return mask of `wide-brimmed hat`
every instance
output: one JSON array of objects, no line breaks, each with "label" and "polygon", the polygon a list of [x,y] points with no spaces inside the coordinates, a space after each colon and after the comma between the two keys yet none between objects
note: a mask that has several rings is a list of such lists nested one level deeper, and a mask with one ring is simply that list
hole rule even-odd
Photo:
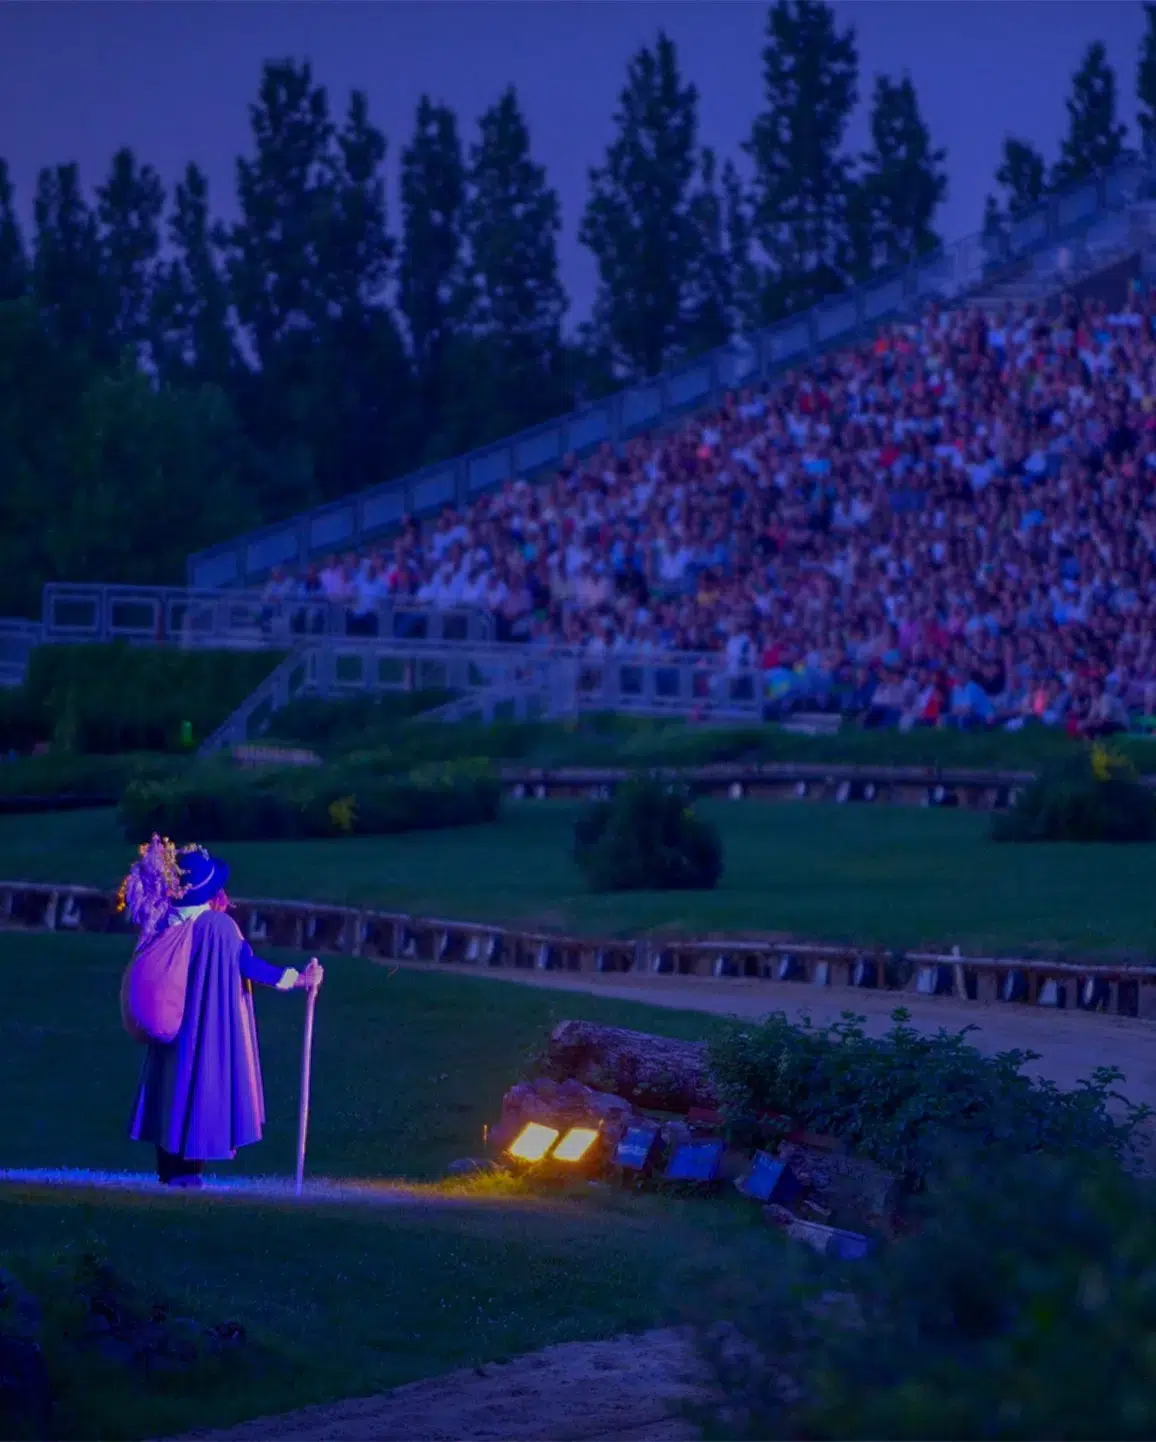
[{"label": "wide-brimmed hat", "polygon": [[229,879],[230,869],[226,862],[203,851],[197,850],[180,855],[180,868],[183,889],[179,904],[184,907],[202,905],[211,901],[224,889]]}]

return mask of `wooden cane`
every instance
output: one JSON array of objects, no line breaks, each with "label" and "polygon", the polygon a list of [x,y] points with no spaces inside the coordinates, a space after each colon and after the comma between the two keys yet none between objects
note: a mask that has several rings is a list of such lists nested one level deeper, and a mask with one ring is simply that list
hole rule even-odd
[{"label": "wooden cane", "polygon": [[311,1074],[311,1059],[315,1011],[318,987],[310,986],[307,990],[305,1024],[302,1056],[300,1101],[296,1166],[296,1196],[302,1196],[306,1145],[309,1115]]}]

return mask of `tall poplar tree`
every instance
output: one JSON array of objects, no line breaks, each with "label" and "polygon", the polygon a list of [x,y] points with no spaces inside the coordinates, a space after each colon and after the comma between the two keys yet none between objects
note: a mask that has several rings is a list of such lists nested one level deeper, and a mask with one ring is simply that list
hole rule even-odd
[{"label": "tall poplar tree", "polygon": [[687,295],[701,238],[691,214],[693,185],[699,163],[697,140],[697,89],[681,77],[675,43],[661,31],[653,47],[643,46],[630,60],[614,118],[615,132],[602,165],[591,171],[589,196],[580,227],[580,240],[595,257],[599,276],[592,321],[599,345],[612,355],[621,374],[637,377],[655,374],[684,347]]},{"label": "tall poplar tree", "polygon": [[860,180],[860,224],[866,227],[870,242],[866,249],[873,269],[906,264],[934,250],[942,243],[934,228],[934,214],[947,193],[946,152],[933,146],[911,79],[907,76],[896,82],[881,74],[875,81],[870,118],[871,147],[863,158]]},{"label": "tall poplar tree", "polygon": [[753,233],[764,262],[754,318],[764,324],[803,308],[844,287],[848,269],[848,204],[854,160],[844,148],[846,130],[858,98],[858,52],[854,28],[840,28],[833,7],[820,0],[776,0],[768,12],[763,59],[764,108],[757,118],[745,148],[753,165]]},{"label": "tall poplar tree", "polygon": [[1054,169],[1052,181],[1056,190],[1077,185],[1115,164],[1123,156],[1126,127],[1117,117],[1117,83],[1115,73],[1108,61],[1104,45],[1097,41],[1089,45],[1079,67],[1073,76],[1071,90],[1066,102],[1069,129],[1062,143],[1060,158]]},{"label": "tall poplar tree", "polygon": [[545,169],[532,158],[528,128],[512,87],[480,118],[478,138],[470,152],[463,231],[468,255],[469,327],[485,366],[478,378],[490,416],[490,429],[512,431],[550,417],[566,407],[561,352],[561,324],[569,303],[558,272],[557,240],[562,226],[557,192],[548,184]]}]

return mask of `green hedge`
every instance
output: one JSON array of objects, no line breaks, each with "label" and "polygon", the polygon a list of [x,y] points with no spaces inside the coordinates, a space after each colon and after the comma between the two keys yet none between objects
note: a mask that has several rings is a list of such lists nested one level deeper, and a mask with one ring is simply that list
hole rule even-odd
[{"label": "green hedge", "polygon": [[498,818],[501,801],[501,782],[484,761],[463,762],[390,774],[369,764],[308,768],[267,768],[238,772],[219,762],[189,768],[184,774],[162,781],[134,781],[125,790],[119,809],[126,839],[141,843],[156,831],[179,841],[281,840],[356,835],[378,835],[492,822]]},{"label": "green hedge", "polygon": [[440,706],[452,699],[451,692],[432,689],[412,692],[396,692],[345,698],[339,701],[329,701],[316,697],[300,697],[275,714],[264,739],[291,743],[324,751],[339,752],[353,747],[368,748],[377,740],[385,740],[394,733],[400,723]]},{"label": "green hedge", "polygon": [[135,647],[122,643],[107,645],[37,647],[31,655],[26,683],[0,698],[0,752],[25,752],[44,740],[62,749],[94,754],[187,751],[202,741],[248,696],[283,658],[280,653],[194,650],[160,647]]},{"label": "green hedge", "polygon": [[1150,842],[1156,839],[1156,792],[1138,780],[1130,759],[1117,750],[1098,745],[1074,759],[1046,768],[1030,786],[1026,786],[1011,809],[992,818],[992,836],[996,841],[1025,842]]},{"label": "green hedge", "polygon": [[[321,738],[334,754],[355,749],[388,749],[400,766],[472,756],[536,766],[696,766],[734,762],[910,766],[992,770],[1037,770],[1086,754],[1088,747],[1060,730],[1032,726],[1020,731],[965,732],[950,730],[863,730],[847,724],[835,735],[809,736],[788,732],[776,726],[708,727],[685,722],[625,715],[588,713],[567,722],[481,724],[469,721],[452,726],[389,714],[384,706],[374,713],[362,701],[308,702],[307,724],[295,724],[290,711],[275,723],[278,738],[314,746]],[[1123,737],[1116,744],[1142,774],[1156,774],[1156,740]]]},{"label": "green hedge", "polygon": [[133,780],[158,781],[176,774],[189,763],[182,758],[161,756],[154,753],[141,753],[112,756],[89,756],[72,753],[49,752],[43,755],[0,761],[0,797],[50,798],[70,796],[107,798],[113,805]]}]

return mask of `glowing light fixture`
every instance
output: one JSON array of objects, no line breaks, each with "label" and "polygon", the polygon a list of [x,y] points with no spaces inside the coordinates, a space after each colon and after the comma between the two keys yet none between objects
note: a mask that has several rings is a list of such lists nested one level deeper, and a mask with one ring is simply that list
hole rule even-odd
[{"label": "glowing light fixture", "polygon": [[552,1159],[564,1162],[575,1163],[583,1159],[597,1139],[599,1133],[592,1128],[576,1127],[569,1130],[555,1148],[552,1154]]},{"label": "glowing light fixture", "polygon": [[518,1160],[532,1163],[540,1161],[547,1155],[559,1138],[560,1134],[557,1130],[532,1121],[526,1125],[508,1149],[509,1155]]}]

